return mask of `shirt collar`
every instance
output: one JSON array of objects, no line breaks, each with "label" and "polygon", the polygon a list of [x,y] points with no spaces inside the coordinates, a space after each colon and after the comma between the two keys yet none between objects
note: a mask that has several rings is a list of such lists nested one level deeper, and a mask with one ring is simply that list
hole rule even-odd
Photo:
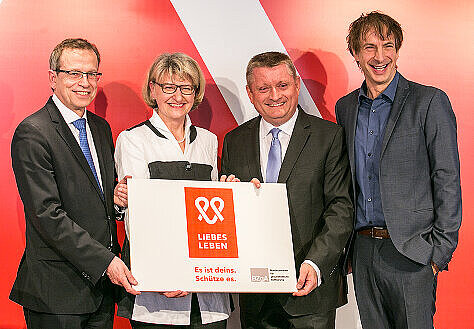
[{"label": "shirt collar", "polygon": [[[290,136],[292,135],[292,131],[293,131],[298,114],[299,110],[299,108],[297,108],[295,112],[291,118],[286,122],[283,124],[277,127],[276,128],[280,129],[281,131]],[[263,132],[264,133],[262,137],[264,138],[269,134],[271,129],[275,128],[275,126],[274,126],[266,121],[265,121],[262,116],[261,123],[261,128]]]},{"label": "shirt collar", "polygon": [[[158,130],[165,134],[172,134],[166,125],[156,111],[156,109],[153,109],[153,113],[152,116],[149,120]],[[192,123],[190,119],[189,114],[187,114],[185,118],[185,127],[184,125],[185,131],[185,136],[188,136]]]},{"label": "shirt collar", "polygon": [[[53,94],[52,99],[54,103],[60,112],[67,124],[70,124],[75,121],[81,118],[80,116],[63,104],[55,94]],[[84,115],[81,117],[85,119],[87,123],[87,111],[85,108]]]},{"label": "shirt collar", "polygon": [[[398,70],[390,83],[387,87],[377,98],[380,97],[384,96],[386,97],[393,103],[395,97],[396,91],[398,84],[399,79],[399,75]],[[367,87],[365,79],[360,89],[359,90],[359,101],[361,100],[361,96],[366,97],[364,98],[369,98],[367,95]]]}]

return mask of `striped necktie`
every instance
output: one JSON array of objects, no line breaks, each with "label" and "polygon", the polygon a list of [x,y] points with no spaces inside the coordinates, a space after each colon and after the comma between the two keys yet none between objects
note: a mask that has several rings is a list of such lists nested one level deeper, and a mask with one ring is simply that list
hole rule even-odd
[{"label": "striped necktie", "polygon": [[102,193],[103,195],[103,191],[99,182],[98,176],[95,167],[90,150],[89,145],[87,138],[86,125],[86,119],[82,118],[80,118],[71,123],[79,130],[79,135],[80,147],[86,159],[93,174]]}]

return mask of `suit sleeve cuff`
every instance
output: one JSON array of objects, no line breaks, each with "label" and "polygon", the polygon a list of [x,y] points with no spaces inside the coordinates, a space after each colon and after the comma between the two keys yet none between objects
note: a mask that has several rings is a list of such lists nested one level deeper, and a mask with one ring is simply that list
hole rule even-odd
[{"label": "suit sleeve cuff", "polygon": [[322,280],[321,273],[319,268],[315,263],[310,260],[306,260],[302,263],[310,264],[309,265],[313,267],[317,274],[317,287],[318,287],[322,284]]}]

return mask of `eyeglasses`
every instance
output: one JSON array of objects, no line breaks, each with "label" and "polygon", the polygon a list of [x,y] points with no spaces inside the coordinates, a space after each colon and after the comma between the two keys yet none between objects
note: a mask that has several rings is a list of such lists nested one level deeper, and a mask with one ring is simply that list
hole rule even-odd
[{"label": "eyeglasses", "polygon": [[59,69],[54,71],[58,72],[57,73],[61,72],[66,73],[68,78],[73,81],[77,81],[81,80],[84,76],[90,81],[96,82],[100,80],[100,78],[102,75],[102,73],[96,72],[84,72],[73,70],[63,70]]},{"label": "eyeglasses", "polygon": [[167,94],[171,94],[175,93],[178,88],[179,88],[182,94],[185,95],[192,95],[195,91],[195,87],[191,85],[185,85],[167,84],[169,83],[162,84],[158,83],[155,81],[151,81],[151,82],[160,86],[163,92]]}]

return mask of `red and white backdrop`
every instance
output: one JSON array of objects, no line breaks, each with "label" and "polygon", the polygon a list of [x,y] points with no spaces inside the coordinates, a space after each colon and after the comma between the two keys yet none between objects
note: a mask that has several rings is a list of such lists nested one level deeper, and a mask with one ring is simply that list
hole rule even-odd
[{"label": "red and white backdrop", "polygon": [[[24,246],[24,215],[11,168],[10,145],[14,129],[23,118],[43,106],[51,92],[47,82],[48,58],[55,45],[67,37],[83,37],[97,44],[102,56],[101,70],[103,74],[97,98],[90,109],[109,121],[115,138],[121,131],[147,118],[151,113],[141,99],[140,92],[146,71],[156,56],[164,52],[185,52],[198,61],[206,77],[207,84],[204,102],[191,116],[195,124],[217,133],[221,145],[225,133],[255,115],[244,89],[244,73],[246,64],[252,55],[267,50],[286,51],[294,61],[304,83],[299,101],[308,111],[334,122],[334,105],[338,98],[361,85],[363,78],[346,48],[345,38],[349,24],[363,12],[380,10],[401,21],[405,34],[405,41],[400,51],[399,70],[407,78],[425,84],[437,86],[448,93],[457,116],[464,208],[458,248],[447,272],[440,273],[435,322],[437,328],[473,328],[470,314],[474,308],[474,268],[470,253],[474,250],[473,225],[474,120],[471,114],[474,91],[474,47],[474,1],[458,0],[455,4],[441,0],[397,1],[329,1],[241,0],[237,1],[135,0],[34,1],[0,0],[0,198],[2,202],[0,252],[0,328],[25,328],[21,308],[7,299]],[[357,328],[357,314],[353,302],[338,313],[338,328]],[[129,328],[128,322],[118,319],[115,328]]]}]

